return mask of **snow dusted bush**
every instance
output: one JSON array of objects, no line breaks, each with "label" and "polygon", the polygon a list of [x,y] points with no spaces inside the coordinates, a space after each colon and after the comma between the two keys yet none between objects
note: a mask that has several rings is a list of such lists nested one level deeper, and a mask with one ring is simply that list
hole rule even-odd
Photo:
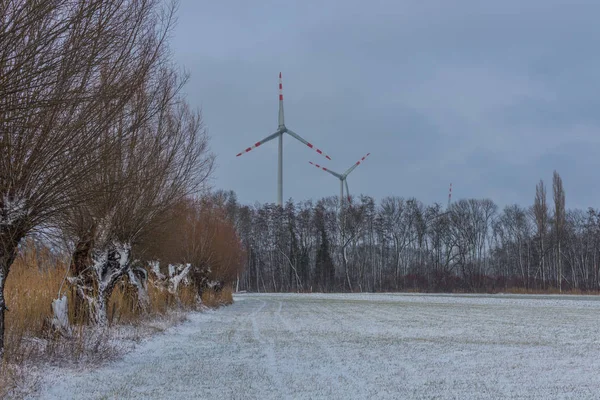
[{"label": "snow dusted bush", "polygon": [[152,249],[147,256],[157,260],[162,260],[164,271],[160,271],[160,263],[156,262],[151,264],[150,268],[154,271],[155,277],[164,276],[170,281],[169,285],[179,286],[181,280],[189,280],[200,298],[205,290],[219,291],[226,285],[235,281],[242,265],[245,253],[232,221],[227,215],[224,198],[220,193],[208,195],[200,199],[186,199],[177,204],[172,211],[168,222],[157,231],[155,236],[149,239],[152,244]]}]

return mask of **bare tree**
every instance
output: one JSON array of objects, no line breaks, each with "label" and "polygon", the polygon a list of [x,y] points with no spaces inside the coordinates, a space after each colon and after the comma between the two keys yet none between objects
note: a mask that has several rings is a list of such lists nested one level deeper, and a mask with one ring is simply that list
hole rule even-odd
[{"label": "bare tree", "polygon": [[565,195],[560,175],[554,170],[553,177],[553,189],[555,208],[554,216],[555,222],[555,230],[557,245],[557,282],[559,291],[562,291],[562,254],[561,247],[564,231],[566,215],[565,212]]},{"label": "bare tree", "polygon": [[339,241],[339,246],[341,254],[342,267],[345,278],[344,282],[344,286],[347,284],[350,291],[353,291],[351,277],[351,273],[349,269],[348,246],[359,238],[366,226],[364,222],[366,210],[366,204],[363,202],[359,203],[349,196],[346,205],[340,209],[340,214],[338,218]]},{"label": "bare tree", "polygon": [[[412,239],[412,218],[409,214],[405,199],[396,197],[387,197],[382,200],[380,214],[383,218],[384,228],[387,235],[393,244],[394,248],[394,261],[393,265],[394,273],[394,283],[396,290],[399,288],[400,266],[402,262],[402,254]],[[405,265],[404,271],[407,271]]]},{"label": "bare tree", "polygon": [[[120,144],[120,149],[106,157],[101,169],[84,185],[82,190],[91,190],[91,186],[103,188],[96,196],[74,208],[69,228],[74,235],[78,248],[88,248],[88,256],[83,258],[83,265],[75,265],[73,282],[76,287],[78,296],[89,305],[89,316],[94,323],[107,324],[106,304],[116,283],[125,275],[136,288],[142,305],[147,297],[143,281],[144,270],[133,268],[132,248],[137,245],[146,231],[161,223],[168,210],[185,196],[198,192],[212,171],[214,157],[208,153],[208,137],[202,128],[200,115],[189,110],[186,104],[175,94],[180,86],[174,73],[168,71],[154,78],[159,88],[148,91],[145,87],[134,99],[133,113],[127,113],[107,135],[116,137]],[[123,129],[129,131],[128,135],[121,135]]]},{"label": "bare tree", "polygon": [[516,205],[505,207],[504,211],[495,222],[494,227],[495,234],[499,237],[499,244],[506,254],[504,260],[507,265],[516,266],[515,270],[511,271],[512,275],[520,276],[520,282],[526,289],[530,289],[530,277],[531,253],[530,248],[532,243],[531,238],[531,229],[530,220],[527,216],[526,210]]},{"label": "bare tree", "polygon": [[545,247],[545,240],[547,231],[548,219],[548,208],[546,198],[546,189],[542,180],[536,185],[536,192],[533,209],[533,212],[537,230],[536,234],[539,239],[540,247],[540,263],[539,261],[542,279],[542,284],[545,289],[546,285],[546,271],[545,254],[546,250]]},{"label": "bare tree", "polygon": [[[458,200],[444,213],[439,205],[425,207],[416,200],[402,201],[398,198],[384,198],[375,211],[372,198],[361,196],[362,211],[353,214],[346,226],[347,232],[341,232],[335,198],[326,198],[314,203],[304,203],[296,214],[296,229],[304,266],[298,269],[302,282],[310,281],[303,272],[308,271],[317,290],[403,290],[410,289],[441,291],[463,290],[492,292],[515,289],[535,290],[544,289],[555,281],[561,291],[572,289],[597,290],[600,286],[600,211],[565,210],[564,191],[560,177],[555,174],[555,210],[550,221],[543,182],[537,184],[535,203],[527,209],[519,205],[507,205],[499,214],[495,204],[489,199]],[[240,289],[267,291],[293,291],[293,269],[284,269],[295,253],[294,237],[281,228],[280,210],[268,205],[257,205],[253,208],[240,206],[244,216],[243,238],[249,255],[246,270],[241,274]],[[345,260],[340,248],[345,242],[339,240],[350,237]],[[277,243],[279,249],[289,248],[283,258],[277,256],[285,251],[274,252],[273,243]]]},{"label": "bare tree", "polygon": [[[89,0],[77,2],[65,0],[45,0],[31,1],[7,0],[0,3],[0,138],[0,353],[3,348],[4,314],[6,307],[3,295],[4,286],[19,243],[27,234],[49,223],[64,211],[93,195],[93,191],[84,192],[78,189],[78,183],[88,180],[95,171],[101,158],[114,143],[100,139],[149,73],[149,68],[160,54],[165,35],[157,36],[158,16],[154,0]],[[97,151],[101,145],[107,151]]]}]

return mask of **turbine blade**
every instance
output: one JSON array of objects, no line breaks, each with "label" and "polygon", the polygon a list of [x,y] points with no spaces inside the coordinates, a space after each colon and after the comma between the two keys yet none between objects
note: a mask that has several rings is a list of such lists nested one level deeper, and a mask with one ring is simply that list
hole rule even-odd
[{"label": "turbine blade", "polygon": [[347,176],[359,165],[371,154],[369,153],[368,153],[358,161],[344,173],[344,176]]},{"label": "turbine blade", "polygon": [[309,161],[310,164],[324,171],[329,173],[337,178],[338,178],[342,177],[337,173],[328,169],[328,168],[322,166],[313,162]]},{"label": "turbine blade", "polygon": [[331,160],[331,157],[327,155],[321,150],[317,148],[312,144],[308,142],[294,132],[286,128],[286,132],[299,141],[306,145],[310,148],[315,150],[318,153],[322,155],[329,160]]},{"label": "turbine blade", "polygon": [[281,131],[277,131],[260,141],[255,143],[253,146],[247,148],[243,151],[237,154],[236,157],[238,157],[245,153],[246,153],[263,144],[277,137],[278,135],[283,134]]},{"label": "turbine blade", "polygon": [[279,78],[279,110],[278,121],[278,125],[280,129],[285,126],[284,119],[283,95],[282,86],[282,75],[280,71]]}]

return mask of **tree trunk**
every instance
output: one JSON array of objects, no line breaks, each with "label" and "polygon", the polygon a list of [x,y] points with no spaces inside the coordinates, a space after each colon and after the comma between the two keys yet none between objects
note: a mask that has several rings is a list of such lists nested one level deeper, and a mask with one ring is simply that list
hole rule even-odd
[{"label": "tree trunk", "polygon": [[[83,284],[88,287],[93,287],[93,282],[91,276],[91,271],[87,271],[91,266],[91,253],[93,246],[93,230],[90,230],[78,241],[74,250],[70,267],[71,275],[74,277],[78,277],[83,280]],[[84,293],[77,290],[73,290],[74,322],[77,324],[83,324],[88,322],[90,318],[88,304],[84,295]]]},{"label": "tree trunk", "polygon": [[344,246],[342,254],[343,258],[343,264],[345,272],[347,284],[348,284],[349,290],[351,292],[353,291],[352,288],[349,272],[348,268],[347,253],[347,248],[348,247]]},{"label": "tree trunk", "polygon": [[542,288],[545,290],[547,288],[546,283],[545,261],[545,256],[544,239],[542,235],[541,240],[541,257],[542,277]]},{"label": "tree trunk", "polygon": [[399,276],[400,258],[400,254],[398,240],[395,236],[394,238],[395,254],[395,288],[397,292],[399,288]]},{"label": "tree trunk", "polygon": [[99,294],[95,301],[91,303],[91,313],[93,317],[93,322],[100,327],[104,327],[108,326],[108,299],[104,294]]},{"label": "tree trunk", "polygon": [[558,245],[558,283],[559,293],[562,293],[562,267],[561,262],[562,264],[561,249],[561,243],[559,238]]},{"label": "tree trunk", "polygon": [[150,298],[148,292],[148,276],[147,271],[143,267],[139,266],[132,267],[129,268],[127,273],[129,282],[136,290],[137,298],[137,304],[142,310],[147,311],[150,305]]},{"label": "tree trunk", "polygon": [[8,310],[4,295],[5,284],[9,273],[10,268],[17,254],[18,244],[24,235],[15,235],[11,232],[4,231],[0,231],[0,359],[4,352],[5,322],[5,311]]},{"label": "tree trunk", "polygon": [[73,283],[78,295],[84,299],[88,307],[89,319],[92,323],[102,326],[108,325],[108,301],[117,282],[130,271],[130,254],[131,246],[126,243],[120,243],[114,242],[106,245],[106,247],[92,251],[91,266],[75,277],[69,280]]},{"label": "tree trunk", "polygon": [[260,274],[259,263],[258,261],[255,262],[256,276],[256,292],[260,293],[260,282],[259,280],[261,276]]},{"label": "tree trunk", "polygon": [[[5,320],[5,311],[7,308],[5,301],[4,295],[5,281],[7,277],[8,273],[8,266],[13,262],[9,262],[9,256],[6,254],[2,254],[0,257],[0,359],[3,354],[4,348]],[[4,251],[1,248],[0,251]]]}]

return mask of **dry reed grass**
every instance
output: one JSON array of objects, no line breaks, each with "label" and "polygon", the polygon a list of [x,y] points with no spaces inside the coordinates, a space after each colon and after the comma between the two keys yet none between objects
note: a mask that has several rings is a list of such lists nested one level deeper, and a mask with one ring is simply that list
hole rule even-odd
[{"label": "dry reed grass", "polygon": [[544,290],[540,289],[529,289],[518,287],[512,287],[514,288],[509,288],[501,292],[513,294],[550,294],[576,295],[596,295],[600,294],[600,292],[596,291],[584,291],[580,289],[559,290],[559,289],[554,287],[550,287]]},{"label": "dry reed grass", "polygon": [[45,322],[52,314],[51,306],[52,300],[56,299],[66,272],[66,264],[53,258],[49,251],[37,249],[33,242],[28,241],[13,264],[6,282],[5,295],[9,310],[6,314],[5,353],[5,360],[19,363],[28,358],[34,346],[27,346],[28,341],[32,338],[44,337],[46,327]]},{"label": "dry reed grass", "polygon": [[225,286],[222,290],[216,291],[211,289],[205,290],[202,294],[202,304],[206,306],[211,308],[218,307],[224,305],[228,305],[233,303],[233,291],[231,286]]},{"label": "dry reed grass", "polygon": [[165,288],[155,284],[151,278],[148,284],[148,293],[150,300],[150,304],[148,308],[144,310],[138,306],[136,292],[123,281],[116,286],[109,301],[109,313],[108,315],[110,324],[136,324],[141,321],[164,315],[174,308],[178,309],[191,310],[196,307],[197,299],[195,288],[191,285],[180,285],[178,289],[177,296],[173,296]]},{"label": "dry reed grass", "polygon": [[[109,333],[90,326],[74,325],[72,338],[64,338],[52,335],[47,321],[52,317],[51,302],[58,297],[60,291],[69,298],[69,319],[74,322],[75,311],[72,291],[64,280],[67,273],[67,259],[61,260],[44,248],[37,247],[33,241],[27,241],[22,247],[19,255],[11,267],[10,273],[6,282],[5,295],[9,310],[6,315],[5,350],[4,358],[0,360],[0,398],[14,394],[14,390],[23,385],[24,370],[34,367],[37,362],[63,363],[67,362],[91,362],[97,364],[115,357],[122,350],[109,343]],[[185,317],[178,311],[195,309],[197,305],[197,296],[193,285],[180,285],[177,296],[173,296],[165,289],[150,281],[148,285],[150,304],[147,310],[142,310],[137,304],[135,292],[125,284],[118,284],[113,292],[109,301],[109,320],[111,325],[126,325],[141,326],[138,333],[128,335],[146,335],[182,321]],[[231,288],[227,287],[219,294],[211,293],[203,297],[203,304],[213,307],[232,303]]]}]

